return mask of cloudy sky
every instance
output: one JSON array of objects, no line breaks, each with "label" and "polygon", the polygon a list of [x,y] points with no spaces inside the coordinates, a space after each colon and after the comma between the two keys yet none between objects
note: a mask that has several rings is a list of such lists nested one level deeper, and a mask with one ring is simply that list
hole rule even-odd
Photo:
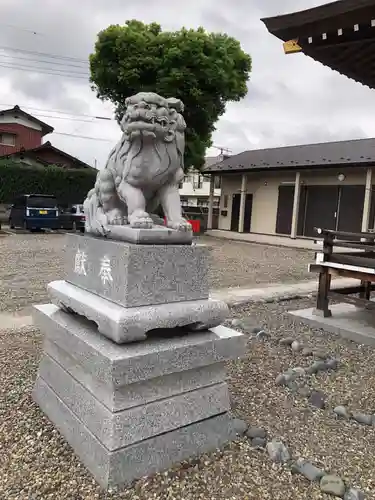
[{"label": "cloudy sky", "polygon": [[[196,0],[185,2],[172,0],[79,0],[1,0],[0,11],[0,110],[16,104],[54,126],[57,133],[46,137],[56,146],[91,164],[103,165],[110,149],[120,136],[120,131],[115,121],[94,119],[95,116],[113,118],[113,106],[97,99],[88,82],[88,55],[93,49],[97,33],[110,24],[121,24],[133,18],[147,22],[158,21],[166,30],[178,29],[183,25],[190,27],[204,26],[208,31],[225,32],[239,39],[244,50],[250,53],[253,59],[253,68],[247,97],[239,103],[229,103],[226,114],[218,122],[213,144],[229,148],[235,153],[248,149],[375,136],[375,92],[338,74],[301,54],[285,56],[280,41],[269,34],[260,19],[266,17],[324,4],[325,0]],[[216,155],[219,150],[212,149],[207,153]],[[55,57],[44,57],[39,53],[46,53]],[[35,73],[34,68],[44,72]]]}]

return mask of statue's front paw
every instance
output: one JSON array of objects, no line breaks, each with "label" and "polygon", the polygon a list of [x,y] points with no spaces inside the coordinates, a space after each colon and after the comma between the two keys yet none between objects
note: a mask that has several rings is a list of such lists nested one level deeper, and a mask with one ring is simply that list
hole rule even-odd
[{"label": "statue's front paw", "polygon": [[115,226],[122,225],[126,225],[128,222],[126,217],[113,217],[109,222],[110,225],[117,225]]},{"label": "statue's front paw", "polygon": [[145,212],[140,212],[132,214],[129,218],[129,222],[132,228],[151,229],[153,226],[153,221],[149,215]]},{"label": "statue's front paw", "polygon": [[127,223],[127,219],[121,211],[117,209],[114,209],[106,213],[107,219],[107,223],[110,225],[117,225],[115,226],[122,225],[126,225]]},{"label": "statue's front paw", "polygon": [[190,223],[184,219],[182,219],[178,221],[168,221],[167,226],[168,227],[175,230],[183,232],[188,232],[192,231],[192,227]]}]

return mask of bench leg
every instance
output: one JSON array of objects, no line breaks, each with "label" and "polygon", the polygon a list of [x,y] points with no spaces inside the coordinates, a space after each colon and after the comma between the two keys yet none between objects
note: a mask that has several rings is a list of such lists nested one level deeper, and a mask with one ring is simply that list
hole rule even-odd
[{"label": "bench leg", "polygon": [[372,283],[368,281],[361,281],[361,288],[360,295],[359,293],[360,298],[367,300],[370,300]]},{"label": "bench leg", "polygon": [[314,314],[319,316],[326,317],[331,317],[332,314],[329,308],[329,302],[328,293],[330,289],[331,279],[331,275],[328,270],[324,270],[319,273],[319,279],[316,309],[314,310]]}]

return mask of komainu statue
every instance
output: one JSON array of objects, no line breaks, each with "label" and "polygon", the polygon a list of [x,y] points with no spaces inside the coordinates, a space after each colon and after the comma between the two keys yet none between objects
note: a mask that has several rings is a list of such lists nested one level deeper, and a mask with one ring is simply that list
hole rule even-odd
[{"label": "komainu statue", "polygon": [[184,134],[186,126],[183,116],[183,104],[180,100],[172,98],[166,99],[154,93],[142,93],[129,97],[126,101],[126,110],[121,122],[122,138],[111,152],[104,169],[98,172],[94,188],[89,192],[84,204],[86,219],[86,232],[97,235],[107,235],[111,225],[128,225],[132,228],[141,228],[152,229],[154,220],[150,216],[161,204],[169,228],[179,231],[191,231],[191,226],[182,216],[178,187],[184,175],[183,164],[185,141]]}]

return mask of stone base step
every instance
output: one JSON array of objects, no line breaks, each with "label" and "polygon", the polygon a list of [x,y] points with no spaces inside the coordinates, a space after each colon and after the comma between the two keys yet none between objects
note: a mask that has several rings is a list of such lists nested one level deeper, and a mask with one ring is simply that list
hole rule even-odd
[{"label": "stone base step", "polygon": [[50,420],[65,438],[76,454],[102,487],[106,489],[110,487],[127,485],[135,480],[164,470],[180,462],[220,448],[229,441],[235,439],[236,433],[230,416],[226,413],[159,435],[150,438],[114,451],[109,451],[88,429],[82,422],[41,378],[38,378],[33,394],[33,398]]},{"label": "stone base step", "polygon": [[189,333],[185,335],[168,338],[150,338],[142,342],[118,345],[100,334],[95,326],[84,318],[61,311],[58,307],[52,304],[45,304],[34,307],[34,320],[36,325],[45,335],[46,340],[54,343],[61,349],[74,358],[75,363],[101,382],[118,388],[128,385],[175,373],[179,373],[239,358],[244,354],[246,347],[246,337],[237,331],[221,326],[206,331]]},{"label": "stone base step", "polygon": [[221,383],[187,392],[116,412],[112,412],[81,384],[78,382],[48,355],[44,355],[40,367],[36,384],[36,392],[40,391],[43,385],[47,384],[61,400],[108,450],[113,451],[152,437],[228,411],[230,406],[227,384]]},{"label": "stone base step", "polygon": [[224,382],[226,378],[225,364],[221,362],[180,372],[176,372],[146,380],[118,386],[111,382],[106,383],[94,374],[89,372],[86,365],[82,366],[77,358],[63,349],[56,343],[46,338],[44,342],[44,356],[41,361],[39,370],[42,377],[46,378],[45,370],[51,370],[49,358],[53,359],[76,380],[98,399],[105,407],[113,413],[177,395]]}]

